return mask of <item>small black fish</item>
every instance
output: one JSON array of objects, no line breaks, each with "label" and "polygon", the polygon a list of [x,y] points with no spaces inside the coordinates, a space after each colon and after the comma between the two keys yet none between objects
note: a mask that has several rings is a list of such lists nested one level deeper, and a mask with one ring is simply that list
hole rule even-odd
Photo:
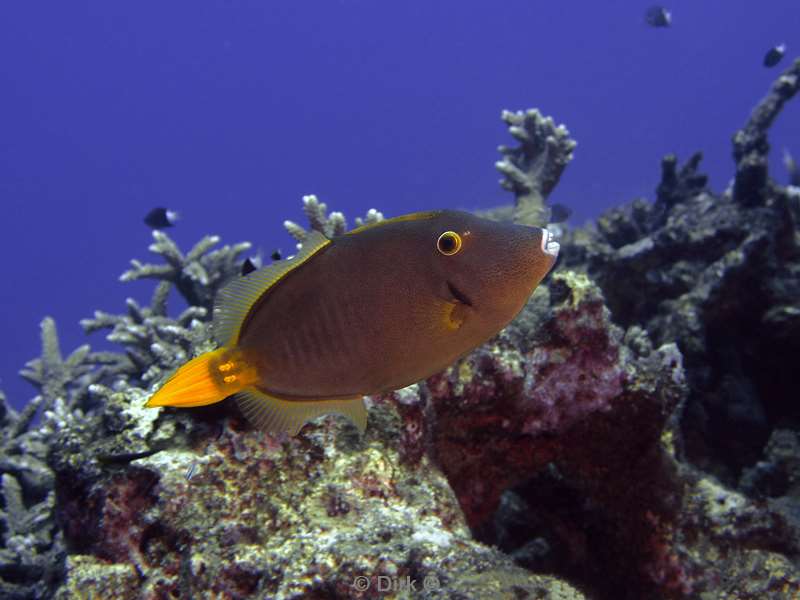
[{"label": "small black fish", "polygon": [[282,255],[280,249],[277,249],[273,251],[273,252],[270,256],[273,261],[278,261],[282,259]]},{"label": "small black fish", "polygon": [[572,209],[562,204],[557,203],[550,206],[550,214],[549,223],[560,223],[564,222],[568,220],[572,213]]},{"label": "small black fish", "polygon": [[157,207],[148,212],[144,219],[145,224],[154,229],[160,229],[174,226],[179,218],[179,213],[162,207]]},{"label": "small black fish", "polygon": [[243,263],[241,269],[241,275],[243,276],[247,275],[252,272],[258,270],[262,265],[262,261],[260,255],[255,256],[246,258]]},{"label": "small black fish", "polygon": [[779,44],[769,49],[765,55],[763,61],[763,65],[768,68],[776,66],[782,59],[785,53],[786,49],[786,44]]},{"label": "small black fish", "polygon": [[657,6],[651,6],[645,13],[645,22],[650,26],[656,28],[665,28],[670,26],[672,18],[670,12],[664,7],[656,5]]}]

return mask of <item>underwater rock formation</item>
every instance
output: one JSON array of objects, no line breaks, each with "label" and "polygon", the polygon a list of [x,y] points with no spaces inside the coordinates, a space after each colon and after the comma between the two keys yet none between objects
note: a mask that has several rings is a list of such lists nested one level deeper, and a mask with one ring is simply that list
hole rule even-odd
[{"label": "underwater rock formation", "polygon": [[518,597],[583,598],[574,588],[553,578],[535,575],[514,564],[510,558],[473,540],[446,479],[423,457],[413,469],[403,462],[396,442],[402,424],[390,402],[377,402],[371,409],[368,433],[362,440],[349,424],[331,419],[306,427],[300,437],[279,439],[251,429],[243,420],[219,410],[187,416],[164,412],[156,418],[136,414],[141,400],[136,394],[122,393],[108,402],[115,421],[127,418],[129,427],[138,427],[139,448],[169,440],[170,447],[147,456],[124,457],[103,467],[86,464],[86,451],[104,456],[122,446],[102,420],[81,434],[74,431],[60,440],[64,451],[56,461],[59,516],[70,552],[67,564],[67,582],[58,597],[68,598],[89,592],[104,598],[160,597],[287,598],[378,598],[390,592],[416,591],[434,599],[460,593],[484,597]]}]

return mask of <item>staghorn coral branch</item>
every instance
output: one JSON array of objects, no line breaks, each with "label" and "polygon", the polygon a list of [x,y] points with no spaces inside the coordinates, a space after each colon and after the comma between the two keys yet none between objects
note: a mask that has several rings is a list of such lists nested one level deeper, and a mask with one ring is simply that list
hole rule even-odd
[{"label": "staghorn coral branch", "polygon": [[114,361],[114,354],[94,357],[96,361],[102,359],[108,365],[105,374],[115,372],[135,377],[144,382],[149,382],[176,367],[193,355],[193,349],[207,340],[207,328],[202,321],[209,312],[201,306],[192,306],[183,311],[176,320],[161,315],[164,310],[163,299],[157,292],[150,307],[143,307],[129,297],[126,302],[128,309],[127,314],[113,315],[96,311],[94,319],[82,319],[81,324],[88,333],[103,329],[110,329],[106,339],[126,347],[125,361]]},{"label": "staghorn coral branch", "polygon": [[516,198],[516,206],[514,212],[514,221],[532,225],[544,225],[548,219],[548,211],[545,206],[545,201],[558,182],[565,167],[572,159],[572,152],[576,145],[575,141],[569,137],[569,131],[562,125],[556,125],[551,117],[544,117],[536,108],[525,111],[512,112],[504,110],[500,116],[508,126],[510,134],[521,144],[517,147],[499,146],[498,151],[503,155],[503,159],[495,163],[496,168],[504,175],[499,184],[505,189],[513,192]]},{"label": "staghorn coral branch", "polygon": [[[137,260],[131,260],[132,268],[121,275],[120,281],[129,281],[146,278],[161,280],[173,284],[189,305],[205,307],[209,311],[212,307],[216,292],[240,272],[239,255],[251,247],[250,243],[246,242],[211,250],[221,239],[217,236],[205,236],[184,256],[175,243],[167,234],[161,231],[153,231],[154,243],[149,246],[150,251],[163,257],[167,264],[145,264]],[[157,295],[163,300],[158,304],[163,306],[167,292],[157,290]]]},{"label": "staghorn coral branch", "polygon": [[[308,195],[303,197],[303,210],[309,222],[310,229],[323,233],[326,237],[331,238],[344,234],[347,230],[347,224],[345,216],[341,212],[335,211],[328,214],[326,204],[319,201],[315,195]],[[292,221],[286,220],[284,226],[290,235],[296,239],[300,245],[304,242],[308,233],[303,227]],[[373,223],[383,220],[383,214],[375,209],[370,209],[364,218],[355,218],[356,226]]]},{"label": "staghorn coral branch", "polygon": [[46,317],[41,323],[42,356],[28,362],[20,375],[38,388],[43,398],[43,409],[48,410],[58,397],[73,405],[84,399],[87,386],[94,381],[96,374],[92,372],[95,366],[94,357],[88,345],[80,346],[65,359],[62,358],[55,322],[51,317]]}]

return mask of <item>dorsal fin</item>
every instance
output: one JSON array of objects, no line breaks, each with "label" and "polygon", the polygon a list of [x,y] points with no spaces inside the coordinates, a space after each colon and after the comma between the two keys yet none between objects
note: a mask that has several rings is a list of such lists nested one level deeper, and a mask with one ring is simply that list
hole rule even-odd
[{"label": "dorsal fin", "polygon": [[244,321],[251,308],[259,298],[285,276],[308,260],[317,252],[329,244],[330,240],[316,230],[312,230],[307,236],[298,254],[292,258],[277,262],[252,272],[245,276],[239,277],[220,291],[215,298],[213,324],[213,335],[218,344],[223,346],[236,344]]},{"label": "dorsal fin", "polygon": [[362,225],[345,233],[344,235],[353,235],[362,232],[366,230],[384,226],[389,224],[406,221],[424,220],[434,218],[442,212],[440,211],[423,211],[399,216]]}]

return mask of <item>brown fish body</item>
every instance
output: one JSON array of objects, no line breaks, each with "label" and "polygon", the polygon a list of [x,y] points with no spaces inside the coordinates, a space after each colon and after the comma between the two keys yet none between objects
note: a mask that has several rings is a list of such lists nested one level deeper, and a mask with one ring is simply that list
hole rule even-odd
[{"label": "brown fish body", "polygon": [[[216,335],[223,347],[200,364],[201,356],[186,364],[148,404],[195,406],[210,402],[196,398],[203,393],[218,400],[244,390],[243,410],[251,419],[267,429],[297,431],[308,418],[328,412],[343,412],[363,427],[366,417],[360,397],[404,387],[438,372],[497,333],[521,310],[534,288],[554,264],[558,248],[545,230],[485,220],[463,212],[442,211],[409,215],[359,229],[330,241],[318,236],[304,243],[302,254],[283,265],[261,269],[225,289],[215,316]],[[189,376],[179,377],[181,370],[197,378],[207,371],[211,382],[190,384]]]},{"label": "brown fish body", "polygon": [[[517,247],[530,242],[530,263],[534,266],[534,251],[542,246],[532,229],[492,223],[462,212],[444,211],[436,216],[375,227],[336,239],[280,283],[254,306],[242,329],[239,345],[254,352],[264,390],[283,397],[320,398],[367,395],[403,387],[436,373],[499,331],[522,307],[539,279],[522,271],[523,282],[495,277],[498,267],[491,248],[484,248],[472,262],[479,264],[487,285],[520,288],[500,309],[481,299],[485,295],[470,291],[484,283],[460,280],[481,276],[472,265],[460,270],[452,265],[462,257],[441,255],[434,242],[445,231],[458,231],[464,241],[463,253],[477,249],[467,247],[473,240],[508,230],[502,243]],[[452,287],[463,300],[453,296]]]}]

